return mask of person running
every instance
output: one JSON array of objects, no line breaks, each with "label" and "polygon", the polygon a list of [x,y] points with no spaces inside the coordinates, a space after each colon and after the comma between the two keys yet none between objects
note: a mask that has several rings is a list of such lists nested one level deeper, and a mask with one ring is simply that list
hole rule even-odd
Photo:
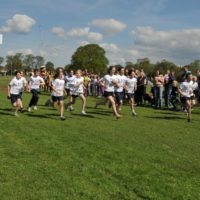
[{"label": "person running", "polygon": [[[22,101],[22,98],[23,92],[27,90],[27,81],[24,75],[24,72],[22,71],[20,71],[21,75],[21,78],[23,82],[23,87],[20,93],[21,99]],[[23,102],[22,104],[22,108],[18,111],[23,112],[25,112],[27,110],[23,108]]]},{"label": "person running", "polygon": [[39,98],[39,94],[40,86],[45,84],[43,78],[39,76],[39,70],[37,69],[34,70],[34,75],[32,76],[31,77],[28,84],[29,90],[32,94],[32,97],[29,103],[28,111],[31,112],[33,106],[34,110],[37,110],[37,105]]},{"label": "person running", "polygon": [[65,87],[65,80],[63,78],[63,72],[61,71],[59,71],[56,75],[54,80],[52,82],[52,96],[53,106],[55,109],[56,105],[54,104],[58,103],[60,110],[60,118],[61,120],[65,120],[64,113],[64,108],[63,97],[65,92],[66,94]]},{"label": "person running", "polygon": [[118,70],[118,73],[120,74],[116,75],[117,82],[118,82],[115,88],[115,92],[116,104],[116,108],[118,113],[120,113],[121,109],[121,105],[123,104],[124,96],[124,89],[126,80],[126,76],[124,75],[125,73],[125,69],[124,67],[120,67]]},{"label": "person running", "polygon": [[21,76],[21,72],[19,71],[18,70],[15,74],[15,76],[10,82],[8,86],[8,99],[12,100],[11,101],[11,103],[15,109],[14,115],[17,116],[18,116],[18,111],[19,111],[23,108],[22,104],[21,95],[21,91],[23,91],[24,87],[24,82]]},{"label": "person running", "polygon": [[[104,97],[106,98],[106,102],[107,101],[111,104],[113,111],[113,112],[117,119],[121,117],[121,116],[118,112],[116,106],[114,96],[114,88],[118,86],[118,82],[115,74],[116,70],[117,69],[113,66],[110,66],[108,70],[108,74],[106,75],[101,79],[100,84],[105,88],[104,91]],[[98,104],[97,102],[96,107]],[[102,104],[101,102],[100,104]]]},{"label": "person running", "polygon": [[[73,70],[70,70],[69,74],[65,76],[65,81],[66,85],[65,83],[65,89],[68,97],[69,96],[70,96],[70,100],[72,103],[72,93],[74,86],[75,77],[74,72]],[[69,107],[69,111],[73,111],[74,109],[72,105],[70,106]]]},{"label": "person running", "polygon": [[84,80],[82,76],[82,71],[77,69],[76,74],[74,81],[74,86],[72,92],[72,98],[68,104],[66,104],[66,108],[67,108],[72,105],[75,104],[77,96],[78,97],[80,97],[82,101],[82,109],[81,113],[82,115],[86,115],[86,97],[84,95]]},{"label": "person running", "polygon": [[134,100],[134,94],[137,88],[137,77],[136,79],[134,70],[130,70],[129,72],[129,76],[126,80],[125,86],[127,95],[127,100],[128,98],[129,103],[132,113],[133,116],[136,116],[137,115],[134,108],[135,101]]},{"label": "person running", "polygon": [[191,122],[192,118],[191,110],[192,104],[191,100],[191,96],[193,92],[192,77],[193,77],[192,74],[187,74],[186,77],[186,81],[182,82],[180,85],[180,86],[179,90],[178,90],[181,95],[181,100],[184,105],[185,103],[185,107],[187,112],[187,118],[188,122]]}]

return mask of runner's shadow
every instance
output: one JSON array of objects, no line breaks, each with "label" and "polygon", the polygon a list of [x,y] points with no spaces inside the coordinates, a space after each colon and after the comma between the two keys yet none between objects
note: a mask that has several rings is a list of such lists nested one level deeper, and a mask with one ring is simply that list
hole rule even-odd
[{"label": "runner's shadow", "polygon": [[183,120],[184,118],[183,117],[173,116],[159,116],[155,117],[149,116],[143,116],[146,118],[156,119],[169,120]]},{"label": "runner's shadow", "polygon": [[12,113],[4,112],[0,112],[0,115],[9,115],[7,116],[11,115],[9,116],[14,116],[14,112]]},{"label": "runner's shadow", "polygon": [[0,109],[2,111],[10,111],[10,112],[15,110],[11,108],[3,108],[5,109],[1,108]]},{"label": "runner's shadow", "polygon": [[178,113],[174,112],[154,112],[157,114],[171,115],[180,115]]},{"label": "runner's shadow", "polygon": [[79,114],[73,113],[70,114],[74,116],[79,116],[87,118],[96,118],[96,117],[87,113],[86,115]]},{"label": "runner's shadow", "polygon": [[109,112],[103,111],[94,111],[96,112],[92,111],[89,111],[88,113],[100,115],[107,116],[111,115],[112,112],[111,112],[107,111]]},{"label": "runner's shadow", "polygon": [[[48,114],[43,115],[45,114],[42,114],[38,115],[40,114],[29,113],[28,114],[24,114],[26,115],[33,118],[37,118],[50,119],[56,120],[56,118],[51,115],[50,117]],[[58,116],[57,114],[56,116]],[[51,116],[52,116],[52,117],[51,118]]]}]

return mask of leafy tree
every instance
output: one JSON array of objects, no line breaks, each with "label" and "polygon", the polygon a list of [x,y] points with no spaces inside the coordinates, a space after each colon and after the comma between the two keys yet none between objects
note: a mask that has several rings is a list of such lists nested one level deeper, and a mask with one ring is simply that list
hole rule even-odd
[{"label": "leafy tree", "polygon": [[87,70],[95,73],[100,72],[102,72],[106,71],[108,63],[108,60],[105,55],[105,50],[98,45],[96,44],[87,44],[89,45],[79,47],[76,51],[72,56],[71,64],[75,70],[78,69],[83,69],[81,70],[87,69]]},{"label": "leafy tree", "polygon": [[3,62],[4,62],[4,58],[2,57],[0,57],[0,67]]},{"label": "leafy tree", "polygon": [[178,72],[179,70],[177,66],[172,62],[165,60],[160,61],[162,62],[157,62],[155,65],[154,69],[154,73],[157,69],[158,71],[159,69],[160,73],[165,74],[167,70],[174,71],[174,72]]},{"label": "leafy tree", "polygon": [[148,75],[152,75],[154,69],[154,65],[152,64],[151,63],[149,58],[145,58],[143,59],[139,62],[137,63],[136,68],[140,70],[144,70],[144,72]]},{"label": "leafy tree", "polygon": [[27,54],[29,55],[25,55],[24,58],[23,62],[24,64],[24,68],[26,71],[30,71],[33,67],[34,69],[34,56],[31,54]]},{"label": "leafy tree", "polygon": [[19,53],[14,54],[16,55],[8,55],[6,58],[6,68],[12,75],[14,71],[19,70],[23,70],[23,54]]},{"label": "leafy tree", "polygon": [[190,71],[191,69],[192,73],[196,74],[195,73],[198,68],[199,70],[200,68],[200,60],[197,60],[193,61],[193,62],[189,64],[188,68],[189,68]]},{"label": "leafy tree", "polygon": [[130,62],[126,62],[126,68],[130,70],[130,69],[135,68],[135,64],[129,61]]},{"label": "leafy tree", "polygon": [[72,65],[73,64],[67,64],[66,66],[65,64],[64,70],[67,72],[74,69]]},{"label": "leafy tree", "polygon": [[43,64],[44,66],[45,61],[43,57],[41,56],[36,56],[33,58],[34,60],[33,64],[34,62],[34,68],[40,68]]},{"label": "leafy tree", "polygon": [[49,61],[45,64],[46,68],[46,69],[48,72],[53,71],[54,71],[54,64],[51,62]]}]

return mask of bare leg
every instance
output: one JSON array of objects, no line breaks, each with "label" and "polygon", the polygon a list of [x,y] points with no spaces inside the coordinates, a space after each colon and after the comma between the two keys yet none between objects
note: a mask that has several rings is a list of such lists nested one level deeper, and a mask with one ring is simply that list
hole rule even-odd
[{"label": "bare leg", "polygon": [[191,100],[188,100],[187,103],[187,112],[188,118],[188,122],[190,122],[192,118],[191,115],[191,106],[192,108],[191,104]]},{"label": "bare leg", "polygon": [[64,105],[63,101],[61,101],[59,102],[60,108],[60,117],[64,117]]},{"label": "bare leg", "polygon": [[107,97],[112,106],[113,111],[116,117],[119,118],[120,116],[118,112],[117,111],[115,102],[113,97],[111,96],[109,96]]},{"label": "bare leg", "polygon": [[80,94],[80,95],[82,102],[82,112],[85,112],[86,104],[86,99],[84,95],[82,94]]}]

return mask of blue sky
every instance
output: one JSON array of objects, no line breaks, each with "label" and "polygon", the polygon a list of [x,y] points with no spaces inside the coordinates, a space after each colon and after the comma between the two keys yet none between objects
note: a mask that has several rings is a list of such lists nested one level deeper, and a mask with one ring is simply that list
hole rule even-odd
[{"label": "blue sky", "polygon": [[1,0],[0,11],[0,34],[3,34],[3,45],[0,46],[0,55],[4,56],[18,52],[21,52],[26,54],[31,53],[44,56],[45,60],[54,62],[56,66],[63,66],[70,63],[71,57],[77,47],[90,43],[97,43],[106,50],[106,54],[111,64],[125,64],[126,61],[136,62],[138,58],[148,57],[154,63],[163,59],[167,59],[179,65],[187,64],[196,59],[200,59],[200,29],[199,25],[200,13],[200,4],[198,0],[113,0],[75,0],[71,1],[65,0],[59,0],[55,1],[51,0],[36,0],[32,1],[22,0]]}]

